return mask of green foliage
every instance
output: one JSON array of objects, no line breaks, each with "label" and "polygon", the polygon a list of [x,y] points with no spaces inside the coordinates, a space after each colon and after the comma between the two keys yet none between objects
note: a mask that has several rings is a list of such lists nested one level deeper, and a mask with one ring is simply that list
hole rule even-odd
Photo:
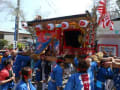
[{"label": "green foliage", "polygon": [[0,39],[0,49],[2,49],[6,46],[8,45],[8,41],[3,39]]},{"label": "green foliage", "polygon": [[13,49],[13,44],[9,45],[8,44],[8,49]]},{"label": "green foliage", "polygon": [[[25,48],[25,44],[18,42],[17,44],[17,48]],[[8,44],[8,49],[12,49],[13,48],[13,44],[9,45]]]},{"label": "green foliage", "polygon": [[25,44],[18,42],[17,44],[17,48],[25,48]]}]

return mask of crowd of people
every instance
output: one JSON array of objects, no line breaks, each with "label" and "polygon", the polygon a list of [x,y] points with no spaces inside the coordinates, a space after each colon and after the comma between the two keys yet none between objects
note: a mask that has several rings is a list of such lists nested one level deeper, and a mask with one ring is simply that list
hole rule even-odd
[{"label": "crowd of people", "polygon": [[[42,86],[41,88],[39,84],[46,83],[46,89],[51,90],[120,90],[120,59],[117,57],[112,55],[108,56],[103,52],[99,52],[92,55],[79,55],[76,51],[74,57],[73,56],[71,57],[67,55],[57,56],[48,48],[44,52],[40,54],[36,54],[31,50],[21,50],[23,49],[17,50],[6,50],[6,51],[2,53],[2,56],[0,62],[0,90],[42,90]],[[68,75],[68,79],[65,83],[65,76]]]}]

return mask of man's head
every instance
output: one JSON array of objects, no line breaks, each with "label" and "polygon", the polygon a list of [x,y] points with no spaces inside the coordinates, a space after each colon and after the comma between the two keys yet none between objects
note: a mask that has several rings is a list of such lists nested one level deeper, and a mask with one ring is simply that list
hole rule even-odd
[{"label": "man's head", "polygon": [[90,59],[88,55],[80,55],[79,60],[78,69],[77,67],[78,72],[83,73],[87,72],[88,69],[90,65],[91,60],[92,61],[91,57]]},{"label": "man's head", "polygon": [[91,64],[87,63],[87,61],[83,59],[81,59],[80,61],[79,59],[78,70],[77,68],[78,72],[82,73],[86,73],[90,65]]},{"label": "man's head", "polygon": [[3,54],[4,57],[8,57],[9,55],[9,51],[5,51]]},{"label": "man's head", "polygon": [[8,59],[3,62],[4,66],[5,67],[9,69],[13,66],[13,61],[10,59]]},{"label": "man's head", "polygon": [[64,67],[64,63],[65,59],[64,58],[60,56],[59,58],[58,56],[56,63],[59,64],[63,69]]},{"label": "man's head", "polygon": [[22,68],[20,73],[22,77],[22,79],[26,81],[27,80],[31,79],[32,77],[32,69],[29,67],[25,67],[23,68]]},{"label": "man's head", "polygon": [[11,53],[12,56],[16,56],[17,54],[18,53],[14,50],[12,50]]}]

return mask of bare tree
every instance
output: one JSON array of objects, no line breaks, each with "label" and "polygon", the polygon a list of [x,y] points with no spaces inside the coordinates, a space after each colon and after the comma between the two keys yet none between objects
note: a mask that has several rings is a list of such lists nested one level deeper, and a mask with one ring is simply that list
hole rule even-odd
[{"label": "bare tree", "polygon": [[120,0],[117,0],[116,2],[120,10]]}]

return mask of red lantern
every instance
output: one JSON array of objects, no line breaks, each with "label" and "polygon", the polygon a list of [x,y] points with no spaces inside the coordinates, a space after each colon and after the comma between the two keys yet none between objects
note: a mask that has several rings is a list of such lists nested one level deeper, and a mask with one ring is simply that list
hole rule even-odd
[{"label": "red lantern", "polygon": [[86,20],[80,20],[79,22],[79,26],[82,27],[87,27],[88,23],[88,21]]},{"label": "red lantern", "polygon": [[42,26],[39,24],[35,26],[35,30],[37,31],[42,30]]},{"label": "red lantern", "polygon": [[54,24],[48,24],[47,26],[48,30],[53,30],[54,28]]},{"label": "red lantern", "polygon": [[69,23],[67,22],[62,22],[61,24],[63,29],[68,29],[69,27]]}]

